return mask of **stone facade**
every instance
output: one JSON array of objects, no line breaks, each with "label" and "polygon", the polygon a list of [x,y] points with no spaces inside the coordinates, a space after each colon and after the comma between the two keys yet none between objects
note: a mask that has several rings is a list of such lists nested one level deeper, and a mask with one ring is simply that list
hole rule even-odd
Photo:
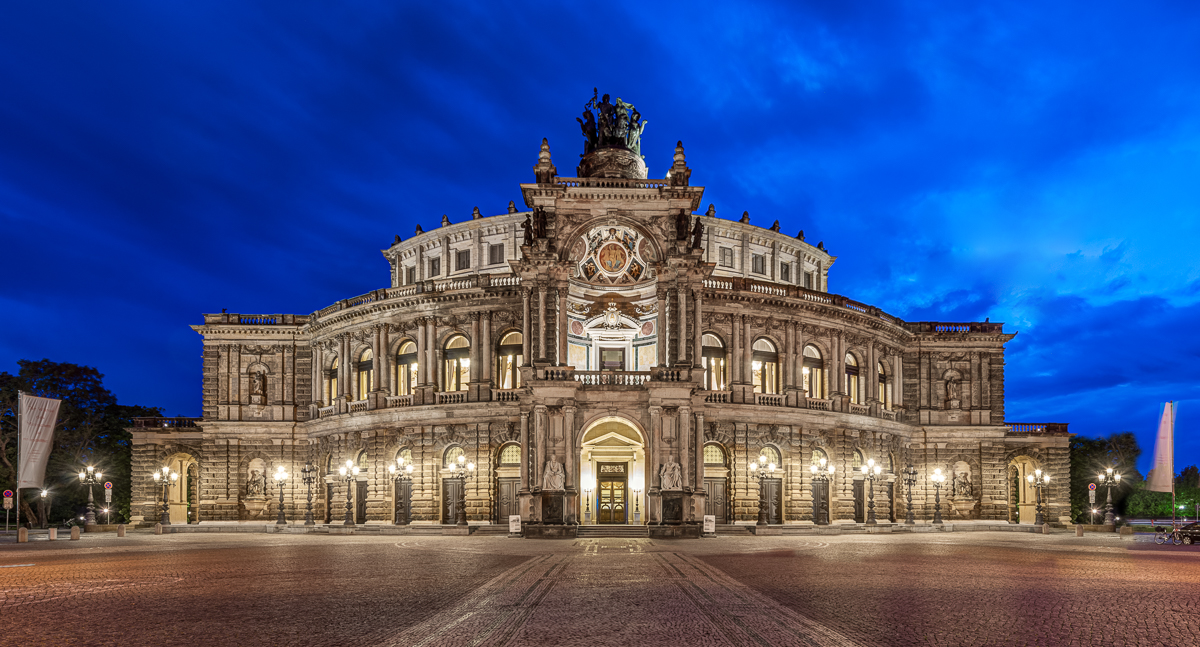
[{"label": "stone facade", "polygon": [[[1069,514],[1066,425],[1004,422],[1005,345],[1013,336],[999,323],[908,322],[828,290],[833,256],[823,247],[769,228],[718,218],[711,206],[700,214],[703,187],[692,186],[682,144],[665,180],[611,176],[604,148],[588,153],[579,169],[599,169],[593,177],[558,177],[545,141],[531,183],[520,185],[526,209],[485,217],[476,209],[470,219],[397,241],[382,252],[390,266],[391,285],[305,315],[206,314],[195,330],[203,336],[202,419],[141,419],[134,431],[134,516],[149,523],[161,515],[162,488],[149,475],[165,465],[183,476],[166,490],[172,522],[271,521],[278,512],[279,489],[271,474],[284,467],[283,504],[289,521],[303,520],[307,491],[299,476],[306,463],[317,471],[312,495],[315,520],[341,523],[348,513],[358,523],[454,524],[461,485],[469,524],[506,523],[510,514],[536,525],[612,523],[688,526],[713,513],[720,523],[753,523],[759,520],[760,485],[747,467],[761,456],[777,468],[762,485],[770,524],[861,523],[872,500],[880,522],[905,520],[902,468],[913,465],[912,508],[917,520],[930,520],[938,493],[943,519],[1031,521],[1034,493],[1023,477],[1036,468],[1052,476],[1044,492],[1049,522],[1066,522]],[[826,491],[815,487],[810,467],[822,455],[835,470]],[[477,468],[463,483],[448,465],[460,453]],[[388,468],[398,461],[413,468],[411,482],[397,483]],[[880,477],[864,486],[861,464],[870,459],[882,466]],[[929,477],[938,468],[949,477],[936,494]],[[361,470],[345,479],[338,471],[348,460]]]}]

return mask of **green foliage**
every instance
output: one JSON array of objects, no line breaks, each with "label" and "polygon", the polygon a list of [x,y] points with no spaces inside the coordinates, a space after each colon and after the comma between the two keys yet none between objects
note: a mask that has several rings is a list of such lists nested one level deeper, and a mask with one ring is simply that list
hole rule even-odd
[{"label": "green foliage", "polygon": [[1170,520],[1173,514],[1178,517],[1195,518],[1197,510],[1197,504],[1200,500],[1200,472],[1195,465],[1184,468],[1175,479],[1174,512],[1172,508],[1172,494],[1168,492],[1153,492],[1145,490],[1143,484],[1132,492],[1127,502],[1126,510],[1129,515],[1164,520]]},{"label": "green foliage", "polygon": [[[18,375],[0,372],[0,481],[10,488],[15,487],[17,451],[16,407],[18,390],[36,396],[62,399],[53,444],[47,467],[45,483],[51,494],[49,515],[52,522],[81,515],[86,508],[87,490],[79,484],[78,474],[85,465],[93,465],[104,474],[103,480],[114,483],[112,520],[128,520],[131,491],[130,479],[131,437],[126,428],[132,425],[131,417],[162,415],[159,408],[120,405],[102,383],[103,376],[94,368],[44,359],[40,361],[20,360]],[[32,518],[39,494],[25,489],[22,493],[21,518]],[[97,486],[94,492],[97,509],[104,508],[103,486]]]},{"label": "green foliage", "polygon": [[1136,489],[1142,482],[1142,476],[1136,469],[1135,463],[1141,451],[1132,432],[1120,432],[1104,438],[1091,438],[1079,436],[1072,438],[1070,448],[1071,478],[1071,516],[1075,523],[1090,523],[1092,506],[1089,501],[1087,484],[1098,483],[1095,509],[1103,510],[1107,496],[1106,488],[1099,485],[1098,475],[1110,467],[1122,476],[1122,484],[1112,489],[1113,506],[1118,516],[1125,516],[1125,504],[1130,492]]}]

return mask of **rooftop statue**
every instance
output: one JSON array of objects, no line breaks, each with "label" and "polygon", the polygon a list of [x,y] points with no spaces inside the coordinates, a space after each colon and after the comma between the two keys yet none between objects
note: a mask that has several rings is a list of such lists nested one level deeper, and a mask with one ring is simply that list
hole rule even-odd
[{"label": "rooftop statue", "polygon": [[633,104],[625,102],[618,97],[615,103],[610,101],[610,95],[598,96],[598,90],[594,88],[594,96],[586,103],[581,117],[577,117],[585,142],[583,156],[601,148],[625,148],[640,156],[640,138],[648,121],[644,120]]}]

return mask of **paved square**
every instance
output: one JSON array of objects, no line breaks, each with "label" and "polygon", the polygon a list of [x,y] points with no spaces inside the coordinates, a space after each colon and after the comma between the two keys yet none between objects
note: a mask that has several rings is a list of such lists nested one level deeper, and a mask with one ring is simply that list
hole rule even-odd
[{"label": "paved square", "polygon": [[0,543],[0,602],[6,625],[0,643],[26,645],[59,644],[132,645],[136,644],[519,646],[550,645],[1190,645],[1200,633],[1200,550],[1123,541],[1113,537],[1078,538],[1004,533],[966,533],[935,535],[722,538],[703,540],[604,539],[545,541],[482,537],[223,535],[138,535],[125,538],[87,536],[79,542]]}]

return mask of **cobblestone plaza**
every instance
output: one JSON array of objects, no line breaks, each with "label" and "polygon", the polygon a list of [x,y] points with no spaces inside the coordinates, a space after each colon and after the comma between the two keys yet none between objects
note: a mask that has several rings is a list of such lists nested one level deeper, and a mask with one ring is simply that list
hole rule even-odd
[{"label": "cobblestone plaza", "polygon": [[722,537],[697,541],[605,538],[554,541],[485,537],[332,536],[271,534],[152,534],[140,531],[120,540],[109,534],[85,534],[83,540],[0,545],[0,606],[4,616],[3,644],[173,645],[180,644],[263,645],[529,646],[552,645],[1192,645],[1200,628],[1200,594],[1193,585],[1200,575],[1200,547],[1158,547],[1106,533],[1086,536],[994,532],[806,537]]}]

